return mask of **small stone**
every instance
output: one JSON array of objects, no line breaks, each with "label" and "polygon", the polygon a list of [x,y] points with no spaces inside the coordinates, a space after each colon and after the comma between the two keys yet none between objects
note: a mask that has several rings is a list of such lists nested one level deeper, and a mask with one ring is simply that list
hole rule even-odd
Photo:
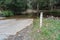
[{"label": "small stone", "polygon": [[40,31],[41,30],[37,30],[38,34]]},{"label": "small stone", "polygon": [[7,18],[5,17],[0,17],[0,20]]}]

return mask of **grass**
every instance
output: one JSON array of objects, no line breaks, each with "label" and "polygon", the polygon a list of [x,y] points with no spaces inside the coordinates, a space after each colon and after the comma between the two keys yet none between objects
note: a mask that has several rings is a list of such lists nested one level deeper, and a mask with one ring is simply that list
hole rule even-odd
[{"label": "grass", "polygon": [[35,19],[34,19],[32,32],[32,36],[33,40],[60,40],[60,20],[58,19],[45,18],[43,20],[43,24],[42,28],[39,28],[39,18]]}]

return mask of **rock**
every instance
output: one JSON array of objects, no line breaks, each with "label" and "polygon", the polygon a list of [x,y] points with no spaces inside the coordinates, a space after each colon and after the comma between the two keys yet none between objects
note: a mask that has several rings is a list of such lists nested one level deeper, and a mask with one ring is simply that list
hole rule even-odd
[{"label": "rock", "polygon": [[5,17],[0,17],[0,20],[7,18]]}]

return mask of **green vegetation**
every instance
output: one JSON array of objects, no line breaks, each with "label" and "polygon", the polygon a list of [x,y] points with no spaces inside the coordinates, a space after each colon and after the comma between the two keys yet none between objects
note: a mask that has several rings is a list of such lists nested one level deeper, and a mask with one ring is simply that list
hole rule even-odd
[{"label": "green vegetation", "polygon": [[49,15],[58,16],[56,17],[60,16],[60,10],[48,10],[48,12],[44,13],[45,17],[47,15]]},{"label": "green vegetation", "polygon": [[39,19],[34,20],[34,26],[32,30],[32,34],[33,40],[60,40],[60,20],[58,19],[45,18],[43,20],[43,24],[42,28],[39,28],[38,23],[39,23]]},{"label": "green vegetation", "polygon": [[[0,9],[3,13],[4,16],[11,16],[13,13],[11,13],[11,12],[14,12],[14,14],[18,14],[18,13],[20,14],[20,12],[26,10],[26,6],[27,4],[26,3],[27,3],[26,0],[0,0]],[[6,12],[9,11],[9,12]],[[12,11],[10,12],[10,11]],[[7,11],[6,10],[7,10]],[[10,13],[9,12],[10,12]]]},{"label": "green vegetation", "polygon": [[[58,8],[59,10],[60,6],[60,0],[48,0],[50,1],[46,0],[0,0],[0,10],[2,11],[9,10],[13,12],[14,12],[15,15],[20,14],[21,14],[21,12],[25,11],[29,8],[33,9],[38,10],[36,9],[43,10],[52,10]],[[56,13],[60,14],[60,13],[56,12]],[[3,14],[5,15],[4,12]],[[29,4],[31,5],[28,5]],[[32,7],[33,8],[31,8],[31,7]],[[8,16],[9,16],[9,15],[8,14]]]},{"label": "green vegetation", "polygon": [[14,15],[12,11],[7,11],[9,10],[5,11],[2,11],[0,14],[2,14],[2,16],[7,16],[5,17],[13,16]]}]

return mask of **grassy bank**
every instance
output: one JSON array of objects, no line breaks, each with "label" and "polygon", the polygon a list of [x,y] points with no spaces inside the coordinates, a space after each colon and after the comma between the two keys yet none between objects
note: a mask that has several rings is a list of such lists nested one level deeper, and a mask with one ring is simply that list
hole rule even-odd
[{"label": "grassy bank", "polygon": [[60,20],[58,19],[45,18],[43,20],[43,24],[42,28],[39,28],[39,18],[35,19],[34,20],[33,26],[34,24],[34,26],[32,30],[32,36],[33,40],[60,40]]}]

